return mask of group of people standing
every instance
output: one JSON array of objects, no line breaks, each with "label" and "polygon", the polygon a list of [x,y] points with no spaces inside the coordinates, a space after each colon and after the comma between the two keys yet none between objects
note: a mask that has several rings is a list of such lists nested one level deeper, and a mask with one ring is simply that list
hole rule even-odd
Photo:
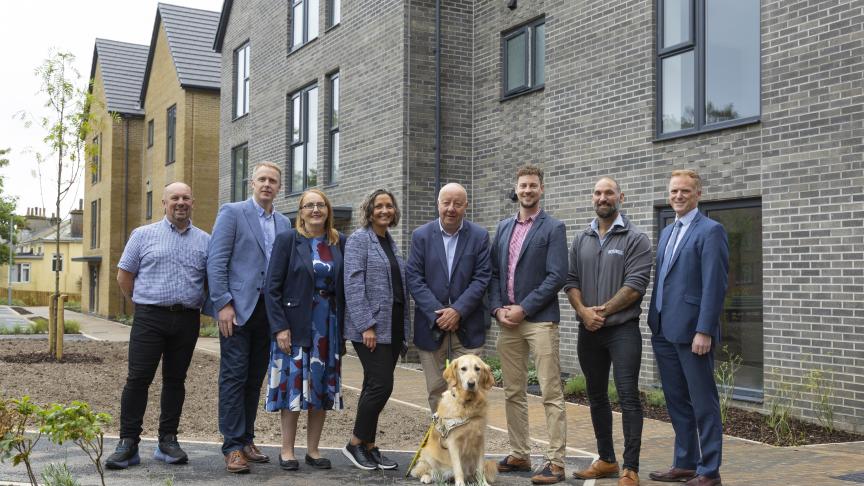
[{"label": "group of people standing", "polygon": [[[105,466],[120,469],[139,463],[138,445],[148,389],[161,358],[163,365],[163,388],[156,460],[180,464],[189,460],[176,440],[184,396],[184,381],[198,334],[200,309],[216,318],[220,331],[219,424],[227,472],[248,473],[251,463],[270,462],[253,441],[261,384],[266,380],[266,410],[280,413],[283,442],[278,463],[283,470],[300,469],[294,448],[299,413],[308,413],[306,464],[317,469],[332,467],[318,448],[327,410],[342,410],[341,362],[350,340],[365,373],[354,426],[342,453],[361,470],[398,468],[376,445],[377,421],[393,390],[395,365],[407,349],[410,334],[409,294],[415,302],[413,337],[423,369],[432,413],[447,385],[441,377],[447,358],[482,353],[491,316],[500,326],[496,348],[501,360],[510,451],[497,465],[499,472],[531,471],[527,397],[528,356],[532,355],[540,385],[549,440],[544,460],[531,476],[534,484],[553,484],[565,480],[566,419],[559,356],[559,292],[563,287],[579,321],[578,356],[586,381],[599,459],[573,476],[584,479],[619,476],[619,486],[638,486],[642,417],[638,386],[642,341],[638,319],[652,268],[650,239],[620,211],[625,195],[613,177],[599,178],[591,198],[596,217],[574,240],[568,254],[565,225],[542,209],[543,173],[537,166],[525,165],[516,172],[515,194],[520,210],[499,223],[493,244],[486,229],[465,219],[469,195],[459,183],[443,185],[437,198],[439,217],[413,231],[407,263],[388,230],[399,223],[400,211],[394,194],[379,188],[361,204],[361,228],[347,238],[335,229],[333,209],[325,193],[313,188],[301,194],[295,225],[272,207],[283,177],[278,166],[264,161],[256,166],[251,179],[252,198],[222,205],[211,236],[191,225],[192,191],[185,183],[168,184],[163,197],[164,220],[134,230],[119,263],[118,284],[136,305],[129,347],[129,373],[122,397],[120,441]],[[728,272],[728,248],[724,227],[697,212],[702,180],[694,170],[673,171],[669,184],[669,199],[677,221],[661,232],[655,263],[655,282],[648,318],[652,342],[676,436],[672,468],[650,473],[651,479],[700,486],[719,486],[722,430],[712,366]],[[623,466],[619,467],[613,447],[611,409],[606,391],[611,366],[623,413],[624,443]]]}]

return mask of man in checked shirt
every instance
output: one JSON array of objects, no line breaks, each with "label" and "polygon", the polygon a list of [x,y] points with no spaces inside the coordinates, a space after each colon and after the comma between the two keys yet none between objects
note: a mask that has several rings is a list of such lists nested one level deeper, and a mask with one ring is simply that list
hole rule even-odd
[{"label": "man in checked shirt", "polygon": [[138,228],[131,233],[118,266],[117,280],[123,294],[135,303],[134,318],[129,340],[128,374],[121,400],[120,425],[120,440],[114,452],[105,462],[108,469],[123,469],[140,463],[138,448],[149,388],[161,359],[163,379],[158,444],[153,457],[170,464],[185,464],[189,459],[177,442],[177,433],[185,395],[185,380],[200,328],[200,311],[205,299],[205,275],[209,235],[192,225],[191,218],[194,201],[191,188],[183,182],[174,182],[165,187],[162,200],[165,217],[158,222]]}]

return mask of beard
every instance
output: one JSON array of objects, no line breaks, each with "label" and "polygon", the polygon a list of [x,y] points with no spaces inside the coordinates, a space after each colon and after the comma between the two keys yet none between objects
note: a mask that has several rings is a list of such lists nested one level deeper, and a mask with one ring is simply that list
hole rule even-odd
[{"label": "beard", "polygon": [[601,206],[597,204],[594,205],[594,208],[596,215],[602,219],[606,219],[616,215],[620,208],[620,203],[616,203],[613,205],[607,205]]}]

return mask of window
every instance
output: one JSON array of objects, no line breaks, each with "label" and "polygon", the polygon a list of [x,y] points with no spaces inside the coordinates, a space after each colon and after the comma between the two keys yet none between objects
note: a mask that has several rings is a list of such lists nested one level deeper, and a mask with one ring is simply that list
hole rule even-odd
[{"label": "window", "polygon": [[541,89],[545,82],[545,18],[541,18],[506,32],[502,35],[503,79],[503,97],[508,97],[535,90]]},{"label": "window", "polygon": [[658,138],[670,134],[681,135],[758,121],[761,112],[760,101],[760,2],[755,0],[657,0],[659,9],[657,38],[658,46],[657,126]]},{"label": "window", "polygon": [[248,154],[248,144],[243,144],[232,149],[232,194],[231,198],[232,202],[247,200],[249,185]]},{"label": "window", "polygon": [[234,53],[234,60],[235,78],[233,98],[234,102],[234,117],[239,118],[249,113],[249,74],[250,46],[248,42],[245,45],[237,49]]},{"label": "window", "polygon": [[336,25],[341,22],[341,0],[328,0],[328,9],[327,26],[328,28]]},{"label": "window", "polygon": [[30,263],[18,263],[20,264],[15,264],[10,267],[11,271],[11,281],[14,283],[30,283],[30,273],[31,267]]},{"label": "window", "polygon": [[152,119],[148,121],[147,128],[147,148],[151,148],[153,146],[154,142],[155,129],[154,128],[154,120]]},{"label": "window", "polygon": [[291,115],[290,164],[291,162],[289,192],[299,192],[307,187],[317,185],[317,106],[318,92],[316,84],[303,89],[291,96]]},{"label": "window", "polygon": [[152,220],[153,208],[153,194],[151,190],[146,193],[145,214],[145,220]]},{"label": "window", "polygon": [[[735,375],[733,397],[742,400],[759,401],[763,395],[763,291],[762,220],[760,199],[741,200],[707,203],[701,203],[699,207],[701,212],[723,225],[727,233],[729,245],[729,281],[724,309],[721,315],[721,345],[715,351],[715,359],[722,362],[736,356],[741,358],[741,366]],[[660,212],[660,228],[673,222],[675,215],[670,207]]]},{"label": "window", "polygon": [[338,71],[330,76],[330,90],[331,94],[330,105],[330,131],[329,164],[329,183],[332,184],[338,182],[340,154],[339,106],[340,88],[340,79]]},{"label": "window", "polygon": [[319,0],[292,0],[291,21],[290,51],[298,48],[314,39],[318,37],[319,21]]},{"label": "window", "polygon": [[58,272],[56,271],[62,272],[63,270],[63,255],[61,254],[60,253],[59,257],[57,253],[53,254],[52,263],[52,272]]},{"label": "window", "polygon": [[168,165],[175,162],[176,130],[176,104],[167,109],[166,144],[166,165]]},{"label": "window", "polygon": [[94,184],[98,182],[101,178],[101,140],[101,136],[95,136],[92,143],[91,172],[91,183]]},{"label": "window", "polygon": [[90,235],[90,248],[99,248],[99,221],[100,217],[99,212],[101,204],[101,199],[98,199],[91,202]]}]

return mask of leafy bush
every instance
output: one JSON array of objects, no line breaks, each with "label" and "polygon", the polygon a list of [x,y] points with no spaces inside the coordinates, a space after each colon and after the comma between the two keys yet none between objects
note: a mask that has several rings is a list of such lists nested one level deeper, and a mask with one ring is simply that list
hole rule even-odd
[{"label": "leafy bush", "polygon": [[80,313],[81,311],[81,302],[79,301],[67,301],[64,306],[65,309],[71,311]]},{"label": "leafy bush", "polygon": [[43,482],[46,486],[79,486],[79,484],[72,476],[66,464],[59,464],[51,463],[45,468],[41,474]]},{"label": "leafy bush", "polygon": [[103,427],[111,422],[111,416],[104,413],[94,413],[86,402],[74,401],[68,407],[56,403],[43,412],[43,423],[40,429],[53,443],[60,444],[70,441],[76,445],[85,453],[96,468],[101,480],[102,486],[105,486],[103,465],[101,459],[104,451],[103,442]]},{"label": "leafy bush", "polygon": [[34,332],[32,326],[24,326],[16,324],[12,327],[6,327],[0,326],[0,335],[10,335],[33,334]]},{"label": "leafy bush", "polygon": [[64,320],[64,334],[80,334],[80,325],[78,321],[72,320]]},{"label": "leafy bush", "polygon": [[619,403],[619,398],[617,389],[613,380],[610,380],[609,385],[608,383],[607,391],[610,403]]},{"label": "leafy bush", "polygon": [[32,450],[41,437],[41,431],[35,435],[26,433],[26,430],[31,429],[40,422],[41,415],[43,410],[37,405],[30,401],[30,397],[25,395],[20,399],[5,400],[0,403],[0,461],[10,457],[14,467],[24,462],[27,472],[28,478],[33,486],[38,483],[30,461]]},{"label": "leafy bush", "polygon": [[582,375],[578,375],[570,378],[565,382],[564,387],[564,391],[565,395],[573,395],[577,396],[581,395],[585,395],[587,387],[585,377]]},{"label": "leafy bush", "polygon": [[128,326],[132,326],[133,320],[133,316],[122,314],[115,316],[114,320],[119,323]]},{"label": "leafy bush", "polygon": [[645,394],[646,403],[650,406],[657,407],[665,407],[666,403],[665,396],[662,389],[652,389],[644,393]]},{"label": "leafy bush", "polygon": [[206,337],[215,338],[219,337],[219,330],[218,326],[212,325],[206,326],[202,325],[199,331],[199,337]]}]

